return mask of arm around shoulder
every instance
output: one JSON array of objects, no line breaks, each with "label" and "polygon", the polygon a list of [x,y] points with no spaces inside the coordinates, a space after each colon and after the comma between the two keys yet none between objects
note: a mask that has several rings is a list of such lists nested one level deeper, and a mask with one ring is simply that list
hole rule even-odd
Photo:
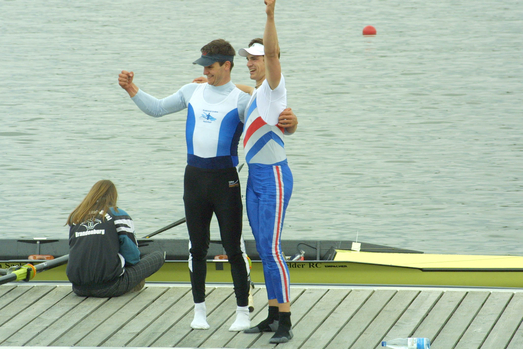
[{"label": "arm around shoulder", "polygon": [[235,84],[237,88],[246,93],[250,95],[254,92],[254,88],[250,86],[241,84]]},{"label": "arm around shoulder", "polygon": [[284,128],[284,132],[286,135],[290,135],[294,133],[297,129],[298,123],[298,119],[296,115],[294,113],[291,108],[285,108],[287,109],[283,110],[278,119],[278,126]]}]

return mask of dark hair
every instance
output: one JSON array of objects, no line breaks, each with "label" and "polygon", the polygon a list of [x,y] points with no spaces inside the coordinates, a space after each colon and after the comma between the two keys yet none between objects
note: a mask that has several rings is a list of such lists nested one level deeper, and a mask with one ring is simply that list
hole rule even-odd
[{"label": "dark hair", "polygon": [[254,38],[256,39],[252,39],[249,44],[248,47],[250,47],[256,43],[263,45],[263,39],[261,38]]},{"label": "dark hair", "polygon": [[[256,39],[252,39],[249,44],[248,47],[250,47],[257,43],[263,45],[263,38],[254,38]],[[278,58],[280,58],[280,53],[282,52],[278,51]]]},{"label": "dark hair", "polygon": [[[220,54],[235,57],[236,53],[234,49],[230,43],[223,39],[217,39],[210,42],[201,48],[201,52],[212,55]],[[233,61],[230,61],[231,65],[231,71],[234,65]],[[219,62],[221,67],[225,62],[224,60],[223,62]]]}]

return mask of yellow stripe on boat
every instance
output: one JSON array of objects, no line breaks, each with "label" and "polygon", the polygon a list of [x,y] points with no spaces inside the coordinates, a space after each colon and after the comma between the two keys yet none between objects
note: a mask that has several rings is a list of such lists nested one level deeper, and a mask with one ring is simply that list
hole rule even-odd
[{"label": "yellow stripe on boat", "polygon": [[346,263],[350,265],[347,271],[353,284],[362,284],[425,286],[511,288],[523,288],[523,257],[515,256],[454,255],[395,253],[357,252],[345,250],[338,250],[334,260],[339,263]]},{"label": "yellow stripe on boat", "polygon": [[341,261],[392,266],[427,270],[454,269],[458,270],[463,269],[472,270],[519,270],[523,271],[523,256],[472,255],[427,254],[395,253],[358,252],[347,250],[336,250],[335,261]]}]

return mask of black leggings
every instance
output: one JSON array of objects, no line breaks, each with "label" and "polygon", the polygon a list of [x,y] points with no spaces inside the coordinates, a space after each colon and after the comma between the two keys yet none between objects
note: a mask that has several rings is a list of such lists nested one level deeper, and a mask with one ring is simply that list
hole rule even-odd
[{"label": "black leggings", "polygon": [[186,221],[189,233],[191,258],[189,265],[191,272],[191,280],[194,303],[200,303],[205,301],[206,260],[210,241],[210,225],[213,212],[216,216],[219,224],[221,240],[231,266],[231,272],[238,306],[248,306],[249,285],[246,261],[243,257],[241,247],[242,217],[242,206],[240,185],[236,168],[221,169],[215,170],[198,168],[188,165],[185,172],[184,183],[184,197]]}]

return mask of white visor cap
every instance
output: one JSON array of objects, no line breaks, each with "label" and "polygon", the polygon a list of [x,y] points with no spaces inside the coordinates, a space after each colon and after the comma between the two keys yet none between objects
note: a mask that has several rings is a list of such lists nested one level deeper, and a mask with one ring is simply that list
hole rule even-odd
[{"label": "white visor cap", "polygon": [[264,47],[263,45],[258,43],[254,43],[251,47],[245,48],[240,49],[238,52],[239,55],[243,57],[247,57],[248,55],[259,56],[264,56]]}]

